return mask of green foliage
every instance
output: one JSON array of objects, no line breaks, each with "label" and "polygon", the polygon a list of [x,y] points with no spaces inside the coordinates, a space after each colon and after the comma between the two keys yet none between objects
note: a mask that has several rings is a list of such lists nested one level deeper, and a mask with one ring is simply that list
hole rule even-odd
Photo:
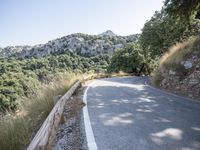
[{"label": "green foliage", "polygon": [[26,97],[33,94],[37,89],[42,82],[46,84],[52,81],[53,78],[56,73],[61,72],[80,70],[81,72],[85,72],[91,70],[100,71],[105,70],[110,62],[110,57],[106,55],[100,55],[92,57],[82,57],[78,55],[71,53],[64,54],[52,56],[37,59],[33,58],[31,59],[27,59],[19,60],[14,58],[4,59],[0,59],[0,109],[15,109],[22,100]]},{"label": "green foliage", "polygon": [[182,37],[185,30],[187,30],[187,25],[182,22],[170,17],[166,14],[165,10],[160,11],[162,12],[156,12],[150,21],[146,22],[142,30],[142,33],[140,37],[140,43],[143,49],[151,58],[155,59],[156,57],[160,57],[163,53],[167,51],[169,47],[173,45],[175,42],[180,40],[180,37]]},{"label": "green foliage", "polygon": [[20,108],[21,111],[17,114],[13,115],[7,115],[2,118],[0,118],[0,146],[2,150],[19,150],[26,149],[36,131],[38,130],[41,124],[47,116],[53,107],[53,97],[57,95],[63,95],[71,86],[77,79],[80,79],[80,76],[73,73],[59,73],[55,74],[52,82],[46,85],[44,85],[38,90],[37,94],[34,95],[28,98],[22,104]]},{"label": "green foliage", "polygon": [[183,19],[189,23],[190,23],[191,19],[191,16],[195,15],[198,19],[200,19],[198,15],[197,15],[200,11],[199,12],[200,8],[200,1],[198,0],[181,0],[183,1],[177,0],[165,0],[165,4],[166,10],[169,15],[174,17]]},{"label": "green foliage", "polygon": [[[173,70],[179,71],[183,74],[186,72],[180,64],[180,60],[181,62],[186,53],[188,55],[193,49],[189,46],[189,48],[185,48],[180,48],[180,44],[175,44],[178,42],[182,42],[188,45],[194,45],[187,42],[188,37],[196,35],[199,35],[200,31],[200,8],[200,0],[166,0],[165,5],[160,12],[156,12],[150,20],[146,22],[142,30],[142,33],[139,39],[139,42],[143,51],[144,57],[145,55],[145,60],[152,61],[159,60],[161,57],[160,64],[158,69],[154,71],[153,76],[153,83],[158,86],[164,77],[160,73],[168,67]],[[166,53],[169,49],[170,53]],[[185,44],[181,44],[182,47]],[[179,49],[184,49],[180,51]]]},{"label": "green foliage", "polygon": [[117,49],[114,53],[111,59],[111,63],[108,70],[111,71],[117,72],[122,71],[129,73],[144,74],[149,74],[150,71],[152,66],[152,62],[150,59],[149,63],[147,59],[146,60],[144,54],[138,42],[136,42],[134,43],[129,44],[122,49]]},{"label": "green foliage", "polygon": [[[189,5],[187,6],[185,5],[191,2],[187,1],[189,0],[184,1],[170,0],[163,9],[159,12],[155,12],[155,13],[151,19],[147,22],[145,24],[142,30],[142,33],[139,40],[145,55],[148,55],[153,59],[161,57],[171,46],[178,42],[181,42],[185,40],[190,36],[194,35],[198,35],[200,32],[200,21],[199,19],[195,19],[194,15],[190,12],[193,7]],[[181,9],[179,13],[179,8],[177,8],[175,8],[179,6],[179,3],[181,3],[180,6],[181,8],[182,1],[185,8],[183,8],[189,12],[187,12],[181,13],[185,15],[186,13],[190,14],[190,23],[186,22],[185,20],[180,17],[176,17],[176,16],[177,15],[172,12],[177,9],[177,14],[178,14],[182,11]]]}]

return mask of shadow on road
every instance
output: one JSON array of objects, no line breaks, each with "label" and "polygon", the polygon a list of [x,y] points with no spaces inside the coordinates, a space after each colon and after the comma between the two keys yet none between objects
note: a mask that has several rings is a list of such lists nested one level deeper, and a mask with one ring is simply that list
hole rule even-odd
[{"label": "shadow on road", "polygon": [[[106,139],[115,138],[117,144],[121,141],[125,142],[127,150],[128,149],[134,148],[129,146],[131,142],[135,148],[146,149],[184,149],[182,150],[191,149],[200,149],[200,121],[199,117],[200,111],[200,105],[196,105],[190,102],[181,102],[177,98],[170,95],[164,94],[149,88],[142,83],[146,80],[141,80],[142,78],[138,77],[133,80],[132,78],[124,80],[125,82],[119,81],[115,79],[105,79],[101,81],[106,83],[105,84],[97,85],[90,87],[88,106],[92,124],[95,135],[101,134],[102,139],[98,139],[98,136],[96,137],[97,141],[104,139],[105,141],[99,143],[106,144]],[[129,84],[134,82],[134,85]]]}]

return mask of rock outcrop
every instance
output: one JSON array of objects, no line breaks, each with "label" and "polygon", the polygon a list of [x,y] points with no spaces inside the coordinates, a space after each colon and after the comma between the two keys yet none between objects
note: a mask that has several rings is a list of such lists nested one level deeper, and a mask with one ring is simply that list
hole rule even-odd
[{"label": "rock outcrop", "polygon": [[78,33],[77,34],[73,34],[60,38],[50,41],[47,43],[34,46],[18,46],[12,47],[0,48],[0,57],[8,57],[25,58],[29,58],[33,57],[38,58],[46,56],[53,54],[61,54],[67,52],[71,52],[76,53],[82,56],[92,56],[100,54],[106,54],[111,55],[116,48],[120,48],[124,46],[126,43],[133,42],[139,37],[139,35],[121,36],[117,36],[111,31],[107,31],[103,33],[101,34],[103,35],[90,35]]}]

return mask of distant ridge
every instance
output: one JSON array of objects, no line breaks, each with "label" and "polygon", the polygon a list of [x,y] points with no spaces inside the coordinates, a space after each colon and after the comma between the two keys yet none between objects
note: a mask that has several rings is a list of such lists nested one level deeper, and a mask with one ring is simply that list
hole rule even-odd
[{"label": "distant ridge", "polygon": [[117,35],[110,30],[108,30],[104,32],[98,35],[102,36],[115,36]]},{"label": "distant ridge", "polygon": [[135,34],[127,36],[118,36],[115,34],[110,30],[107,31],[102,33],[98,35],[91,35],[79,33],[72,34],[55,39],[48,42],[44,44],[40,44],[33,46],[9,46],[4,48],[0,48],[0,58],[4,58],[13,57],[22,59],[27,58],[39,58],[51,55],[57,55],[69,52],[75,53],[82,56],[93,56],[101,54],[106,55],[112,55],[113,51],[118,48],[121,48],[128,43],[133,42],[138,39],[139,35],[140,34]]}]

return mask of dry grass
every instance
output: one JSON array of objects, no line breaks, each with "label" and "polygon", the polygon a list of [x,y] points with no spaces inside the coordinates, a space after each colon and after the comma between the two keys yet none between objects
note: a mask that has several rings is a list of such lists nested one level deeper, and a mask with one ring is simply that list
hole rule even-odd
[{"label": "dry grass", "polygon": [[160,66],[171,67],[173,67],[174,64],[179,65],[180,65],[180,62],[190,55],[195,51],[200,49],[200,37],[190,37],[188,40],[182,43],[178,43],[171,47],[168,52],[163,55],[160,61]]},{"label": "dry grass", "polygon": [[101,78],[106,78],[115,77],[130,76],[133,74],[127,73],[121,71],[118,73],[89,73],[88,75],[84,75],[84,78],[81,79],[85,81],[89,80]]},{"label": "dry grass", "polygon": [[[45,119],[53,107],[53,97],[57,95],[63,95],[77,79],[84,80],[90,80],[96,78],[103,78],[120,76],[124,76],[131,75],[126,73],[120,72],[121,73],[110,74],[100,73],[98,74],[92,73],[80,75],[77,75],[73,73],[59,74],[56,75],[54,79],[50,84],[46,85],[42,85],[40,89],[37,93],[38,94],[34,95],[28,99],[25,100],[25,103],[21,104],[20,110],[21,111],[16,114],[9,114],[0,120],[0,149],[7,150],[21,150],[26,148]],[[82,106],[82,102],[81,105],[79,106]]]},{"label": "dry grass", "polygon": [[150,79],[150,83],[154,86],[158,87],[159,86],[161,82],[164,78],[161,74],[162,73],[158,70],[156,70],[152,73],[151,77],[152,75],[151,81]]},{"label": "dry grass", "polygon": [[161,57],[159,66],[157,70],[152,74],[152,84],[155,84],[153,85],[158,86],[164,77],[162,75],[163,71],[169,70],[173,70],[180,73],[181,74],[185,74],[186,71],[183,65],[181,65],[181,61],[186,60],[192,53],[196,51],[199,55],[200,53],[200,37],[198,36],[194,37],[191,37],[186,41],[182,43],[178,43],[171,47],[168,52],[167,52]]},{"label": "dry grass", "polygon": [[17,114],[14,115],[10,114],[6,115],[0,122],[0,149],[11,150],[21,150],[26,148],[29,143],[31,139],[37,131],[44,120],[51,110],[53,106],[53,96],[57,95],[61,95],[65,93],[69,88],[80,76],[72,73],[69,73],[65,74],[61,74],[56,76],[54,80],[54,81],[47,85],[43,85],[37,93],[37,95],[35,95],[24,101],[27,103],[21,104],[21,111]]}]

